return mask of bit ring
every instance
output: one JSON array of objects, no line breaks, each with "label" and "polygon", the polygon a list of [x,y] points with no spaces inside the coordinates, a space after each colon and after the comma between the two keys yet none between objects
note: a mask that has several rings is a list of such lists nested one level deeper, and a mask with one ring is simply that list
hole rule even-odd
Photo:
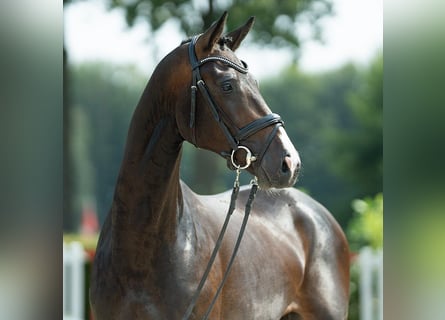
[{"label": "bit ring", "polygon": [[[237,146],[237,149],[232,150],[231,157],[231,162],[233,166],[237,169],[244,169],[248,168],[251,164],[253,162],[257,160],[256,156],[253,156],[252,153],[247,147],[243,146]],[[245,165],[243,166],[240,165],[235,163],[235,159],[234,156],[237,151],[241,149],[244,150],[246,152]]]}]

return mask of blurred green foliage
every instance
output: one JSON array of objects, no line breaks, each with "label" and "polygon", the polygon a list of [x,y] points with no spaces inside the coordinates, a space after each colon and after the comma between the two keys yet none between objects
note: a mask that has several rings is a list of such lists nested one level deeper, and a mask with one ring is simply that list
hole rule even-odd
[{"label": "blurred green foliage", "polygon": [[369,67],[362,73],[354,90],[347,92],[345,98],[349,113],[342,119],[348,119],[348,123],[344,125],[339,124],[335,127],[334,132],[330,132],[327,138],[330,146],[331,158],[335,159],[331,166],[335,173],[345,178],[356,185],[360,190],[361,195],[372,195],[382,190],[383,176],[383,133],[382,129],[383,115],[383,57],[380,53],[371,63]]},{"label": "blurred green foliage", "polygon": [[147,79],[130,66],[113,66],[97,63],[92,63],[71,67],[70,94],[72,101],[70,124],[71,149],[73,162],[73,169],[74,209],[79,215],[84,205],[96,206],[101,223],[108,212],[114,192],[114,188],[121,161],[129,123],[133,111],[137,103]]},{"label": "blurred green foliage", "polygon": [[385,209],[389,214],[385,215],[385,319],[442,319],[445,311],[444,297],[445,287],[445,196],[445,151],[444,144],[445,128],[444,124],[445,114],[445,43],[444,39],[445,21],[445,1],[420,1],[411,1],[403,11],[396,4],[385,11],[385,79],[384,83],[385,155],[384,171],[385,175]]},{"label": "blurred green foliage", "polygon": [[363,246],[369,246],[375,249],[379,249],[383,247],[383,194],[379,193],[374,197],[367,197],[363,199],[355,199],[352,203],[352,207],[354,211],[354,215],[348,226],[347,233],[350,245],[351,251],[356,252]]},{"label": "blurred green foliage", "polygon": [[[363,246],[368,246],[376,250],[383,249],[383,194],[379,193],[373,197],[366,197],[363,199],[354,199],[351,204],[354,213],[352,218],[349,222],[346,232],[351,250],[354,254],[358,254]],[[360,273],[360,267],[357,259],[358,255],[353,257],[350,269],[350,295],[348,320],[359,320],[360,307],[359,303]]]},{"label": "blurred green foliage", "polygon": [[303,166],[301,176],[296,186],[305,189],[331,211],[343,227],[347,227],[347,222],[351,216],[350,204],[353,199],[375,194],[382,191],[382,168],[383,150],[382,127],[382,110],[383,55],[378,54],[367,67],[361,69],[349,64],[332,71],[318,74],[305,74],[293,65],[276,77],[260,83],[260,90],[273,111],[279,113],[285,121],[286,130],[300,154]]}]

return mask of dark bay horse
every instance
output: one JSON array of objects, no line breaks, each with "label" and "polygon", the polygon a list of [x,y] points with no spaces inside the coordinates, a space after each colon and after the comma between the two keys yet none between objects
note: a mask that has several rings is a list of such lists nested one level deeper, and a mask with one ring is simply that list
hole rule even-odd
[{"label": "dark bay horse", "polygon": [[[209,196],[196,195],[179,178],[182,143],[188,141],[201,148],[216,152],[227,159],[229,167],[241,166],[258,178],[259,188],[246,231],[227,281],[208,319],[319,319],[347,319],[349,284],[349,248],[343,232],[329,212],[313,199],[294,188],[300,166],[299,156],[283,128],[281,118],[272,113],[260,94],[256,82],[247,71],[247,65],[238,59],[234,53],[253,25],[253,18],[235,31],[222,35],[227,15],[225,14],[205,32],[176,48],[159,63],[146,87],[131,121],[123,159],[110,212],[102,228],[91,277],[90,300],[95,320],[128,319],[182,319],[207,265],[230,202],[230,192]],[[248,191],[242,187],[227,231],[213,266],[189,319],[202,319],[222,278],[240,228]]]}]

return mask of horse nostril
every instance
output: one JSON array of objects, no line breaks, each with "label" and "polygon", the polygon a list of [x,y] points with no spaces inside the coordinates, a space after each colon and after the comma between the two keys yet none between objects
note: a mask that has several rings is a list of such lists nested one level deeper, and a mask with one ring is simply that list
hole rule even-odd
[{"label": "horse nostril", "polygon": [[281,170],[283,173],[287,173],[293,169],[293,166],[291,158],[289,156],[285,156],[283,161],[282,164]]}]

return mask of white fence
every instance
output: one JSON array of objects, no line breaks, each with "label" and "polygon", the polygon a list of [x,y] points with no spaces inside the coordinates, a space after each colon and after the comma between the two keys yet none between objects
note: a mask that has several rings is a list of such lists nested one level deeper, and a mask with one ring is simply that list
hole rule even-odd
[{"label": "white fence", "polygon": [[359,254],[359,264],[360,276],[359,281],[360,311],[360,320],[383,320],[383,250],[375,251],[368,247],[364,247]]},{"label": "white fence", "polygon": [[72,242],[68,244],[63,243],[63,320],[83,320],[85,310],[84,306],[85,302],[85,252],[81,243],[77,242]]}]

